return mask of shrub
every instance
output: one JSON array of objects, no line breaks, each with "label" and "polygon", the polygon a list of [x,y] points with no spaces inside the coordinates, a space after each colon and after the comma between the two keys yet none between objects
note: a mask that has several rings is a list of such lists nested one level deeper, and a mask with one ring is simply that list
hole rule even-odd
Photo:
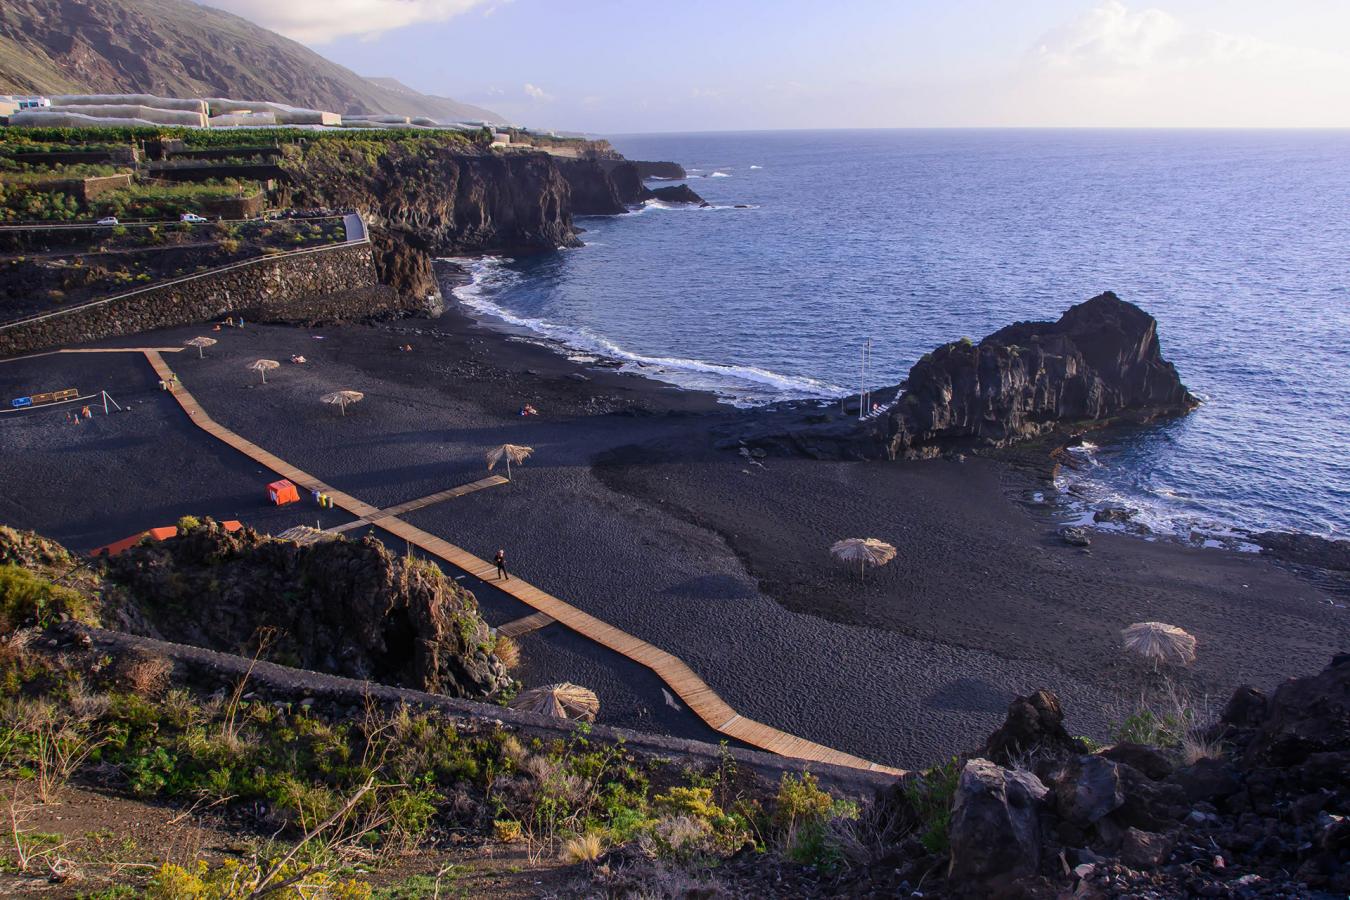
[{"label": "shrub", "polygon": [[64,616],[93,623],[89,602],[77,592],[58,585],[27,570],[13,565],[0,565],[0,631],[8,633],[26,624],[35,624],[40,627],[46,627]]},{"label": "shrub", "polygon": [[843,856],[829,838],[826,825],[834,818],[857,819],[858,810],[855,804],[835,799],[827,792],[821,789],[815,776],[808,772],[799,775],[786,773],[781,777],[773,820],[787,855],[796,861],[829,869],[837,866]]},{"label": "shrub", "polygon": [[195,516],[185,515],[178,520],[177,525],[179,535],[185,534],[197,528],[201,527],[201,520]]},{"label": "shrub", "polygon": [[914,811],[918,824],[918,837],[923,846],[932,853],[945,853],[949,848],[949,830],[952,804],[960,778],[961,766],[959,759],[954,757],[946,763],[935,767],[904,782],[902,788],[903,795]]},{"label": "shrub", "polygon": [[507,819],[498,819],[493,822],[494,838],[500,842],[510,844],[520,841],[523,833],[519,822]]}]

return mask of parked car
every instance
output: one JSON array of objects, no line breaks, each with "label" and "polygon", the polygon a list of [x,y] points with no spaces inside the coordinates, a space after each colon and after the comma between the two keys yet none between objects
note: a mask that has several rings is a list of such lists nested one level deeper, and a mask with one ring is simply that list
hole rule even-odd
[{"label": "parked car", "polygon": [[99,219],[96,224],[100,226],[116,226],[120,224],[118,218],[113,216],[110,216]]},{"label": "parked car", "polygon": [[183,213],[180,217],[180,222],[194,224],[205,223],[209,220],[201,216],[193,213]]}]

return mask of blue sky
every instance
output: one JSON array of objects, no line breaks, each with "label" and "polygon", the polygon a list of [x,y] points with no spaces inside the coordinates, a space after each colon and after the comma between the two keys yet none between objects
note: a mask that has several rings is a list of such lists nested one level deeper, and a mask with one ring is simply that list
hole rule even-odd
[{"label": "blue sky", "polygon": [[1350,127],[1350,3],[1345,0],[1160,0],[1156,4],[1109,0],[836,0],[646,2],[603,0],[204,0],[290,35],[364,75],[390,75],[419,90],[485,105],[524,125],[599,133],[778,128],[971,126]]}]

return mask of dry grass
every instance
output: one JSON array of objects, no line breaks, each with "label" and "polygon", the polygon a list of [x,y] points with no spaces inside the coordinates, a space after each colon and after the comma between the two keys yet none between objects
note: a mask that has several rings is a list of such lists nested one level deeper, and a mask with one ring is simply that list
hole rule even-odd
[{"label": "dry grass", "polygon": [[[12,736],[23,735],[26,741],[5,748],[6,763],[16,761],[31,768],[38,798],[43,803],[52,802],[77,768],[96,750],[109,740],[105,730],[96,726],[94,720],[100,711],[97,700],[84,701],[78,697],[64,708],[46,701],[20,700],[8,702],[3,709],[3,722]],[[16,753],[18,760],[10,760]]]},{"label": "dry grass", "polygon": [[601,857],[606,849],[604,842],[600,835],[594,832],[589,832],[583,835],[565,841],[562,847],[561,858],[569,864],[582,863],[593,863]]},{"label": "dry grass", "polygon": [[508,671],[516,669],[520,663],[520,651],[519,646],[511,637],[499,635],[496,640],[493,652]]},{"label": "dry grass", "polygon": [[119,686],[131,692],[147,698],[157,697],[167,689],[173,669],[173,661],[163,656],[137,651],[133,651],[116,662],[113,674]]}]

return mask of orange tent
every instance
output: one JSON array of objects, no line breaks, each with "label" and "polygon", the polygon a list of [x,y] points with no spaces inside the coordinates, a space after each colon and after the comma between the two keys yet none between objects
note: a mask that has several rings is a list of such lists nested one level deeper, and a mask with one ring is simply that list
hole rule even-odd
[{"label": "orange tent", "polygon": [[[147,530],[90,551],[90,556],[107,556],[118,555],[148,537],[156,541],[162,541],[178,535],[178,526],[163,526]],[[228,532],[234,532],[244,527],[238,520],[229,520],[218,523]]]},{"label": "orange tent", "polygon": [[300,501],[299,495],[295,485],[287,479],[271,483],[267,487],[269,500],[275,505],[279,506]]}]

